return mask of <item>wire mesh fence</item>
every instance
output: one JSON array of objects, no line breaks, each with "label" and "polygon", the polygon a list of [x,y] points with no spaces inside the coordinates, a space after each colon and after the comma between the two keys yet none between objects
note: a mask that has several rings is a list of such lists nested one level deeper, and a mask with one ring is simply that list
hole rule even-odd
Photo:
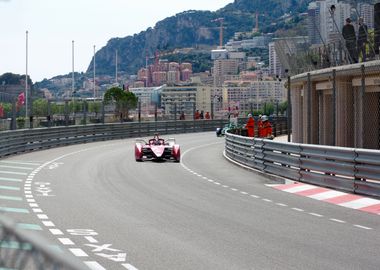
[{"label": "wire mesh fence", "polygon": [[318,71],[292,77],[291,88],[293,115],[293,141],[296,142],[371,149],[380,149],[380,60],[375,60],[360,64],[350,65]]},{"label": "wire mesh fence", "polygon": [[164,121],[197,120],[209,120],[214,119],[245,118],[249,113],[256,115],[263,114],[277,116],[285,116],[287,108],[287,103],[269,99],[268,101],[258,100],[242,100],[226,102],[204,103],[199,103],[187,101],[167,103],[150,103],[149,105],[138,103],[135,108],[121,108],[115,103],[106,103],[102,100],[90,101],[81,99],[61,101],[58,100],[34,99],[31,103],[28,114],[26,116],[25,106],[18,106],[16,101],[11,103],[6,99],[2,99],[0,94],[0,102],[3,113],[0,113],[0,130],[7,130],[44,127],[79,125],[123,122]]}]

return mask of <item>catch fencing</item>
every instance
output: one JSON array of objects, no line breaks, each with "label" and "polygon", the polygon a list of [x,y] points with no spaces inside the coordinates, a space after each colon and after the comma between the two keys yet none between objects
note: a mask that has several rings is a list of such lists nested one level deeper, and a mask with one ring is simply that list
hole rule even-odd
[{"label": "catch fencing", "polygon": [[293,180],[337,189],[365,195],[380,197],[380,150],[372,150],[349,148],[293,143],[285,143],[268,140],[249,138],[227,133],[226,138],[225,150],[228,157],[240,163],[263,172],[279,176]]}]

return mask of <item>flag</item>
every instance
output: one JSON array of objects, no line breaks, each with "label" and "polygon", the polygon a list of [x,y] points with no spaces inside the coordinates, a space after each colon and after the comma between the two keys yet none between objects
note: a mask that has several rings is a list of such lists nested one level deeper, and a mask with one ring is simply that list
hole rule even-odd
[{"label": "flag", "polygon": [[0,104],[0,118],[3,118],[4,116],[4,109],[3,104]]},{"label": "flag", "polygon": [[24,105],[25,101],[25,94],[26,93],[22,92],[18,95],[18,99],[17,101],[18,105]]}]

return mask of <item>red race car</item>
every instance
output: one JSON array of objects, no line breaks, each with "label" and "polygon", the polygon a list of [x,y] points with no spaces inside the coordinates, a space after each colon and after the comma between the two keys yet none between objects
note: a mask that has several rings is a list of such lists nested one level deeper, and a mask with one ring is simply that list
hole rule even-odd
[{"label": "red race car", "polygon": [[156,160],[173,160],[176,162],[180,162],[180,146],[176,142],[174,138],[172,138],[165,140],[161,138],[156,134],[154,137],[147,142],[142,139],[137,139],[135,145],[135,157],[136,161],[143,161],[143,159]]}]

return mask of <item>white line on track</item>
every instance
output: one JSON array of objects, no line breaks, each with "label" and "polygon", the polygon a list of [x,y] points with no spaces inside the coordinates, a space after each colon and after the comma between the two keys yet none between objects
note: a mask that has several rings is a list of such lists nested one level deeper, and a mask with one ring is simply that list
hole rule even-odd
[{"label": "white line on track", "polygon": [[54,235],[63,235],[63,232],[61,230],[57,229],[49,229],[50,232]]},{"label": "white line on track", "polygon": [[263,201],[268,202],[274,202],[272,200],[268,199],[262,199]]},{"label": "white line on track", "polygon": [[36,216],[40,219],[48,219],[48,216],[44,214],[39,214]]},{"label": "white line on track", "polygon": [[363,226],[361,225],[356,225],[356,224],[353,226],[361,229],[370,230],[372,230],[372,228]]},{"label": "white line on track", "polygon": [[54,223],[51,221],[42,221],[43,224],[47,227],[55,227]]},{"label": "white line on track", "polygon": [[311,212],[309,214],[316,217],[323,217],[323,215]]},{"label": "white line on track", "polygon": [[70,240],[72,239],[66,238],[58,238],[59,241],[64,245],[75,245],[73,241]]},{"label": "white line on track", "polygon": [[84,263],[92,270],[106,270],[106,268],[102,267],[98,262],[94,261],[85,261]]},{"label": "white line on track", "polygon": [[78,248],[69,248],[69,249],[75,256],[80,257],[88,257],[88,254],[83,251],[82,249]]},{"label": "white line on track", "polygon": [[304,210],[299,208],[290,208],[293,210],[300,212],[304,212]]},{"label": "white line on track", "polygon": [[137,268],[130,264],[122,264],[122,266],[126,268],[128,270],[139,270]]},{"label": "white line on track", "polygon": [[345,221],[337,219],[331,218],[328,220],[333,221],[339,223],[347,223]]},{"label": "white line on track", "polygon": [[277,203],[275,204],[282,207],[286,207],[289,206],[283,203]]},{"label": "white line on track", "polygon": [[93,243],[98,243],[98,242],[94,237],[90,236],[85,236],[85,238],[88,242]]}]

